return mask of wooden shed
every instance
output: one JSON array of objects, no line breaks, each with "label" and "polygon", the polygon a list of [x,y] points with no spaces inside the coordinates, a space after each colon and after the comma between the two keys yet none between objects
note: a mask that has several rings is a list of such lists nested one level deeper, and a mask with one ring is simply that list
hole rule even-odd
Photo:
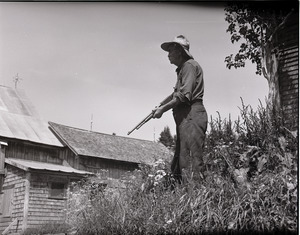
[{"label": "wooden shed", "polygon": [[[21,159],[7,158],[5,161],[7,173],[3,190],[1,203],[2,231],[8,229],[13,232],[19,232],[44,224],[52,222],[56,222],[60,223],[65,220],[66,213],[65,209],[67,196],[66,194],[69,184],[74,181],[80,180],[84,176],[91,174],[88,172],[80,171],[68,166],[47,163]],[[8,227],[5,223],[9,222]]]},{"label": "wooden shed", "polygon": [[20,233],[28,228],[32,228],[50,222],[64,222],[67,199],[66,190],[71,182],[79,180],[86,176],[102,173],[107,177],[119,179],[123,173],[137,169],[140,163],[152,164],[158,159],[171,159],[171,154],[167,148],[161,144],[152,141],[142,140],[94,132],[45,121],[40,117],[27,97],[24,92],[0,85],[0,234],[8,232]]},{"label": "wooden shed", "polygon": [[152,141],[131,138],[95,132],[50,122],[49,121],[50,128],[55,134],[65,147],[61,153],[61,158],[68,162],[74,168],[95,173],[101,173],[110,178],[120,178],[124,173],[138,168],[139,164],[152,164],[159,159],[167,160],[171,160],[171,153],[163,144]]},{"label": "wooden shed", "polygon": [[19,233],[28,228],[47,222],[60,220],[64,215],[65,203],[64,197],[65,190],[69,182],[73,180],[77,180],[91,173],[78,170],[71,167],[59,157],[61,151],[63,146],[51,131],[49,130],[48,123],[41,118],[39,116],[31,103],[22,91],[17,91],[8,87],[0,86],[0,194],[0,233],[5,232],[12,232]]}]

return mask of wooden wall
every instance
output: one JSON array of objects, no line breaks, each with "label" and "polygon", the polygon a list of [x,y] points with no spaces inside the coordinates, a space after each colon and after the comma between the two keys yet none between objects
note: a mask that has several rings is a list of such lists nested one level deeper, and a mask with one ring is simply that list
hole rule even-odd
[{"label": "wooden wall", "polygon": [[79,157],[74,154],[69,148],[65,147],[59,152],[59,158],[66,161],[70,166],[76,169],[79,169]]},{"label": "wooden wall", "polygon": [[[7,175],[4,186],[4,189],[13,189],[13,192],[11,196],[11,209],[10,216],[0,216],[0,234],[15,218],[19,218],[19,222],[11,228],[10,232],[21,232],[23,228],[33,228],[45,224],[53,222],[64,223],[66,216],[66,210],[67,196],[63,199],[50,198],[50,183],[53,182],[66,183],[65,191],[69,185],[69,183],[80,179],[80,177],[66,175],[64,174],[50,174],[45,172],[41,173],[30,172],[26,172],[20,169],[7,165]],[[28,185],[28,202],[26,205],[26,182],[29,178]],[[27,175],[31,175],[28,179]]]},{"label": "wooden wall", "polygon": [[136,163],[123,162],[94,157],[91,157],[81,156],[79,160],[79,169],[95,173],[99,173],[105,177],[107,177],[117,179],[121,178],[124,173],[138,169],[138,164]]},{"label": "wooden wall", "polygon": [[[6,216],[0,215],[0,232],[4,230],[15,218],[20,218],[21,220],[18,225],[18,229],[16,225],[12,227],[13,231],[21,231],[24,205],[24,200],[25,182],[24,180],[25,176],[25,172],[21,171],[17,168],[11,166],[7,166],[7,172],[4,183],[3,188],[4,194],[0,195],[3,197],[6,191],[10,191],[12,194],[10,200],[5,202],[6,203],[10,203],[10,205],[6,204],[6,206],[9,206],[10,213],[10,216],[4,215]],[[0,208],[4,208],[3,204],[2,206],[1,204]],[[2,201],[1,199],[0,202]]]},{"label": "wooden wall", "polygon": [[68,184],[69,180],[67,176],[52,175],[46,174],[40,174],[32,173],[30,183],[30,197],[28,210],[27,227],[30,228],[35,227],[42,224],[53,222],[63,222],[65,218],[66,200],[57,199],[49,198],[49,189],[50,191],[49,182],[63,182]]},{"label": "wooden wall", "polygon": [[125,173],[129,171],[134,171],[132,170],[138,169],[138,164],[136,163],[123,162],[119,161],[105,159],[96,157],[80,156],[76,156],[72,151],[67,148],[63,148],[65,149],[60,153],[60,158],[68,162],[73,168],[77,169],[91,172],[95,173],[99,173],[103,175],[104,177],[108,177],[118,179]]},{"label": "wooden wall", "polygon": [[59,158],[59,154],[60,148],[58,147],[53,147],[44,145],[40,145],[21,141],[8,141],[8,145],[6,148],[5,158],[14,158],[44,162],[58,164],[62,164],[62,159]]},{"label": "wooden wall", "polygon": [[279,69],[278,73],[279,77],[279,89],[281,101],[281,105],[283,110],[284,123],[287,128],[293,131],[298,129],[299,121],[298,117],[299,115],[299,107],[298,103],[299,97],[299,60],[299,22],[298,15],[295,11],[295,13],[291,15],[281,29],[279,29],[274,39],[279,51]]}]

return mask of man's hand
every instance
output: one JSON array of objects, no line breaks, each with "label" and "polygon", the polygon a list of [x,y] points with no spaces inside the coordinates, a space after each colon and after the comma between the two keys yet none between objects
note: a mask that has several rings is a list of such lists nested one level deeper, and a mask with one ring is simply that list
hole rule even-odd
[{"label": "man's hand", "polygon": [[153,110],[153,118],[160,118],[162,115],[164,113],[162,108],[158,107],[157,109]]},{"label": "man's hand", "polygon": [[168,111],[169,109],[173,108],[179,104],[180,102],[179,98],[173,97],[173,99],[167,103],[153,110],[153,118],[160,118],[164,112]]}]

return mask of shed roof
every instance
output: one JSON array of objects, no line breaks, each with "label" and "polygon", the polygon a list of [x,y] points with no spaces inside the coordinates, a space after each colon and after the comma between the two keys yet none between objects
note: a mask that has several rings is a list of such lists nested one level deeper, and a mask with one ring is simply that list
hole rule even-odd
[{"label": "shed roof", "polygon": [[49,130],[48,123],[41,118],[30,101],[22,90],[18,90],[8,87],[0,86],[0,137],[18,139],[54,146],[58,146],[62,147],[62,145],[52,132]]},{"label": "shed roof", "polygon": [[113,135],[106,134],[75,128],[51,122],[49,122],[50,128],[55,132],[59,139],[69,147],[75,154],[83,156],[97,157],[107,159],[129,162],[150,164],[159,159],[169,160],[171,157],[171,152],[162,144],[151,141],[131,138]]},{"label": "shed roof", "polygon": [[26,171],[35,170],[39,170],[55,172],[67,173],[71,174],[90,175],[94,173],[75,169],[70,166],[67,166],[54,164],[42,162],[33,161],[20,159],[10,158],[5,158],[5,163]]}]

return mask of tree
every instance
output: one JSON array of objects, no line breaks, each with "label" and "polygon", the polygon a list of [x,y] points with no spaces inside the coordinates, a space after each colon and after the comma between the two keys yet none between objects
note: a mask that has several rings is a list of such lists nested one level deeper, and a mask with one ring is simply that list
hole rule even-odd
[{"label": "tree", "polygon": [[165,128],[164,126],[164,130],[160,133],[159,142],[163,144],[167,147],[172,148],[174,145],[174,139],[171,134],[170,129],[167,125]]},{"label": "tree", "polygon": [[273,109],[278,110],[280,109],[279,89],[277,73],[278,65],[278,51],[274,50],[272,37],[278,28],[298,5],[291,4],[291,2],[287,2],[284,4],[281,2],[230,2],[225,8],[225,19],[229,24],[226,32],[230,33],[232,43],[240,43],[239,51],[235,55],[231,54],[225,58],[225,61],[227,69],[245,67],[245,62],[248,60],[255,64],[256,64],[256,74],[262,75],[268,80],[269,89],[268,102]]}]

